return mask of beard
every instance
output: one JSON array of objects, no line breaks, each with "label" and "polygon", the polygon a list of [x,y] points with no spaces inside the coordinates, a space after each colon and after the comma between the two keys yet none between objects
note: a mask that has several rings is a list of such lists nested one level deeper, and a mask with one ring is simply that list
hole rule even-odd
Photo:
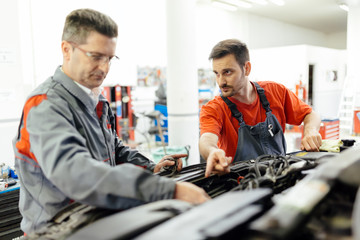
[{"label": "beard", "polygon": [[234,90],[232,86],[228,85],[222,85],[221,87],[220,85],[221,95],[221,96],[226,97],[230,97],[234,95]]}]

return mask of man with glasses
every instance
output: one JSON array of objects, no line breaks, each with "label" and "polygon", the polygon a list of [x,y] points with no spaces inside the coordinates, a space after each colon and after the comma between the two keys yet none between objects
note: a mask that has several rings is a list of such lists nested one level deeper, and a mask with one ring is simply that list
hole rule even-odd
[{"label": "man with glasses", "polygon": [[109,104],[101,94],[100,88],[109,70],[111,61],[116,60],[115,52],[118,33],[117,25],[110,17],[90,9],[80,9],[72,12],[67,16],[63,32],[61,47],[63,55],[63,65],[58,67],[54,74],[32,92],[25,103],[18,133],[13,142],[15,154],[15,167],[21,183],[19,207],[22,215],[21,229],[28,234],[39,229],[61,209],[74,201],[105,208],[116,209],[123,209],[158,200],[175,198],[193,203],[202,203],[209,199],[204,190],[190,183],[177,183],[172,180],[151,174],[158,171],[164,166],[174,165],[174,162],[163,158],[157,165],[138,152],[127,147],[119,140],[114,127],[115,118]]}]

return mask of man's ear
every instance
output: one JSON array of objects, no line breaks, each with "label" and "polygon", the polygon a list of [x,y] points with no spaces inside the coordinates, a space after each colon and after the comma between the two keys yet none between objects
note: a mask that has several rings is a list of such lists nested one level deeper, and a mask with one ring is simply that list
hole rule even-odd
[{"label": "man's ear", "polygon": [[67,60],[69,60],[70,59],[72,47],[70,43],[66,41],[62,41],[61,46],[62,51],[63,55],[63,58]]},{"label": "man's ear", "polygon": [[251,64],[248,60],[245,64],[245,75],[248,76],[249,76],[249,75],[251,71]]}]

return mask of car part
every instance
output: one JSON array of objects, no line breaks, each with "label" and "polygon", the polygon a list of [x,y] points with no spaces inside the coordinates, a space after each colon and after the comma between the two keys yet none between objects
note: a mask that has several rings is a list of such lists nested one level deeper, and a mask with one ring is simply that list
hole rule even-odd
[{"label": "car part", "polygon": [[225,239],[228,237],[228,233],[234,229],[241,228],[254,218],[266,210],[272,193],[271,189],[267,189],[263,188],[250,191],[238,191],[225,194],[198,206],[154,228],[133,239],[142,240],[151,239],[160,239],[166,236],[171,236],[171,240],[182,239],[218,239],[221,237]]},{"label": "car part", "polygon": [[349,182],[355,182],[360,183],[360,178],[352,176],[349,180],[345,173],[351,171],[357,170],[357,176],[360,168],[360,147],[353,147],[355,148],[348,149],[335,157],[332,157],[318,166],[316,170],[312,172],[301,181],[299,182],[286,193],[280,196],[273,207],[263,216],[252,223],[250,227],[253,230],[263,232],[277,239],[289,239],[300,227],[311,214],[315,208],[327,196],[337,180],[345,179]]}]

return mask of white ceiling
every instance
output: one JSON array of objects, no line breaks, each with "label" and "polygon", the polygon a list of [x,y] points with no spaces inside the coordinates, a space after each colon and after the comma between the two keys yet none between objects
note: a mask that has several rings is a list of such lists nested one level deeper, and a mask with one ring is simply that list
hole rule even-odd
[{"label": "white ceiling", "polygon": [[327,33],[345,32],[347,29],[347,12],[339,8],[336,0],[285,0],[285,6],[278,6],[270,2],[266,5],[253,4],[253,7],[248,9],[242,8],[237,11],[245,11],[254,14],[278,20],[306,28]]}]

